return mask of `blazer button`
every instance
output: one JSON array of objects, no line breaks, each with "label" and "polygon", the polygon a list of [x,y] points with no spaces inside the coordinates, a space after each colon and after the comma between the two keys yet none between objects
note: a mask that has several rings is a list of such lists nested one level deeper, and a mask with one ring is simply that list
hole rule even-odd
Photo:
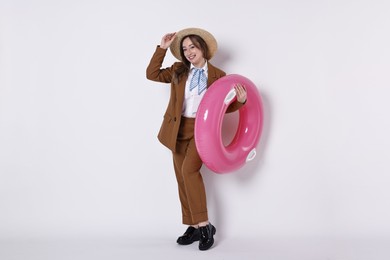
[{"label": "blazer button", "polygon": [[176,117],[174,117],[174,121],[176,121]]}]

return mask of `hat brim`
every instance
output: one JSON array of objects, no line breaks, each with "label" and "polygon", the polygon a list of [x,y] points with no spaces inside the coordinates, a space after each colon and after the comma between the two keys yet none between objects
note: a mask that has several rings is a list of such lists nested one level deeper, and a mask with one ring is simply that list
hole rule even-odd
[{"label": "hat brim", "polygon": [[176,33],[175,39],[172,42],[170,46],[171,53],[179,60],[182,60],[180,53],[180,48],[181,48],[180,44],[183,38],[189,35],[197,35],[201,37],[206,43],[208,47],[209,52],[209,56],[208,59],[212,58],[216,52],[218,47],[217,42],[215,38],[212,34],[205,30],[198,28],[188,28],[186,29],[180,30],[180,31]]}]

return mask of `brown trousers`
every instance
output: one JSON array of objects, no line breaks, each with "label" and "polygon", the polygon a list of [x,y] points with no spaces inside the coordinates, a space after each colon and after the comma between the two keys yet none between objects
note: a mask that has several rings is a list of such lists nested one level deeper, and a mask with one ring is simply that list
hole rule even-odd
[{"label": "brown trousers", "polygon": [[190,225],[195,225],[208,219],[205,188],[200,170],[202,166],[202,162],[197,151],[194,138],[194,129],[195,119],[182,117],[182,118],[177,141],[176,152],[173,152],[173,158],[174,168],[178,185],[179,196],[181,204],[183,224]]}]

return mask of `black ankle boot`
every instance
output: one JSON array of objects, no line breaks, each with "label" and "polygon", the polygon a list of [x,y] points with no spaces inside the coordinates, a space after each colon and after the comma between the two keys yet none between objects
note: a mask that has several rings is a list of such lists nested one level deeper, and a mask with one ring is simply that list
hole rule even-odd
[{"label": "black ankle boot", "polygon": [[200,238],[200,234],[199,229],[198,229],[191,226],[189,227],[188,227],[185,233],[177,239],[177,243],[181,245],[187,245],[191,244],[195,241],[198,241]]},{"label": "black ankle boot", "polygon": [[208,225],[201,227],[199,227],[200,235],[199,250],[206,250],[210,248],[213,245],[214,241],[213,235],[214,236],[216,232],[216,228],[212,225],[209,223]]}]

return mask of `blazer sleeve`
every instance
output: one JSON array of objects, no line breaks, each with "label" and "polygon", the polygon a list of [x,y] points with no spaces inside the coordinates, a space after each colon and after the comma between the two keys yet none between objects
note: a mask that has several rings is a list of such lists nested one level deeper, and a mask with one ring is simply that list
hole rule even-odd
[{"label": "blazer sleeve", "polygon": [[245,103],[241,103],[236,100],[231,104],[230,104],[226,111],[228,113],[230,113],[238,110],[239,109],[243,106],[244,106]]},{"label": "blazer sleeve", "polygon": [[173,65],[171,67],[163,68],[162,69],[162,64],[166,54],[167,50],[162,48],[159,47],[161,46],[157,46],[155,51],[147,67],[146,72],[146,78],[150,80],[165,83],[169,83],[172,81]]}]

